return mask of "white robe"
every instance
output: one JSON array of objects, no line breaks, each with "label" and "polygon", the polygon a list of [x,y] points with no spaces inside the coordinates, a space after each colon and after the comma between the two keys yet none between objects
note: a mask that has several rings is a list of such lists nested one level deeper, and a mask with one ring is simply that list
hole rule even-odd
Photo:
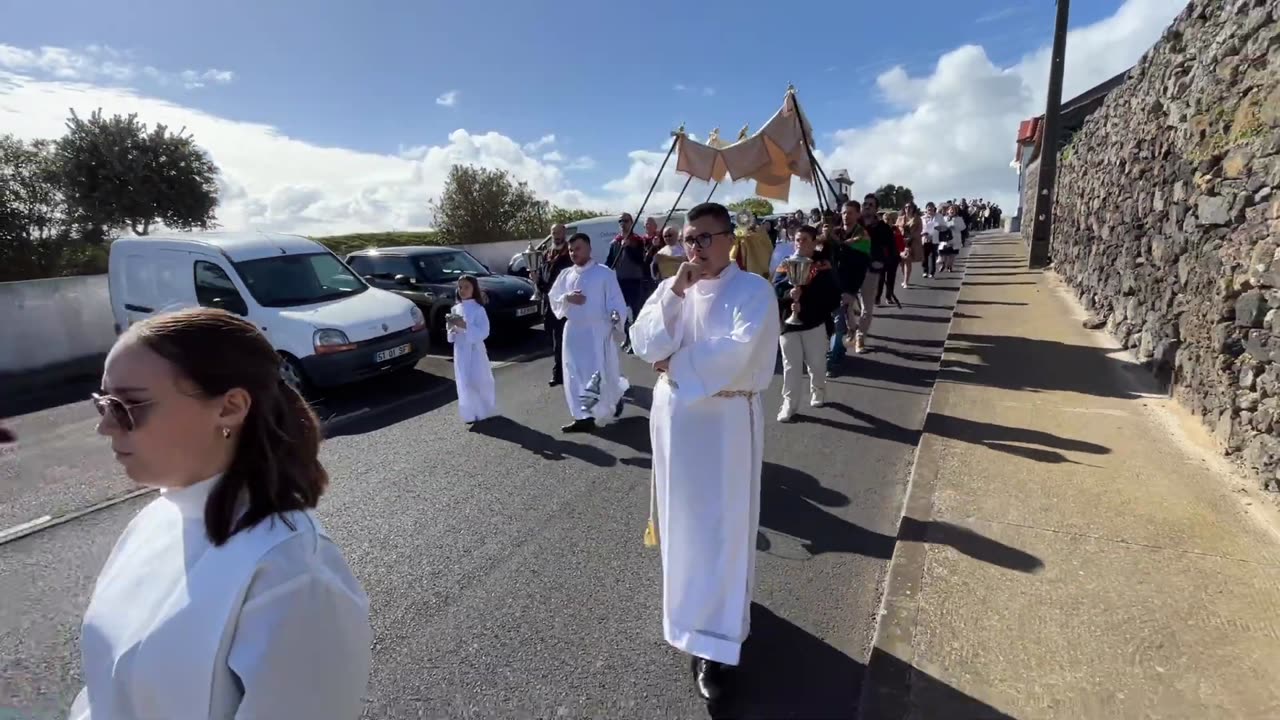
[{"label": "white robe", "polygon": [[488,317],[484,307],[474,300],[470,299],[453,306],[452,313],[463,317],[467,325],[464,330],[448,326],[447,339],[453,346],[454,370],[457,389],[459,413],[463,421],[469,423],[489,418],[497,414],[495,383],[485,344],[490,328]]},{"label": "white robe", "polygon": [[[629,333],[636,354],[648,363],[670,358],[669,372],[654,385],[650,427],[658,499],[659,535],[663,567],[664,636],[669,643],[688,654],[728,664],[738,664],[741,645],[749,633],[749,614],[752,595],[763,447],[763,408],[760,396],[774,377],[780,328],[777,300],[769,281],[731,265],[718,278],[700,280],[680,298],[670,290],[675,279],[665,280],[648,300]],[[716,397],[721,391],[750,391],[752,397]]]},{"label": "white robe", "polygon": [[184,488],[165,491],[132,520],[117,542],[97,580],[82,626],[81,651],[85,687],[71,708],[70,720],[296,718],[350,720],[361,713],[371,662],[371,635],[367,597],[339,552],[310,512],[288,512],[294,530],[276,517],[238,533],[220,547],[213,547],[205,533],[203,512],[215,478]]},{"label": "white robe", "polygon": [[[618,342],[614,335],[615,327],[610,318],[612,310],[625,320],[628,310],[613,269],[589,261],[584,267],[572,266],[559,274],[548,295],[552,310],[556,317],[566,321],[562,340],[565,394],[571,416],[576,420],[593,417],[601,423],[612,419],[617,405],[630,385],[619,370]],[[601,373],[600,400],[589,413],[582,409],[583,392],[593,374]],[[567,303],[566,296],[579,289],[587,300],[583,305]]]}]

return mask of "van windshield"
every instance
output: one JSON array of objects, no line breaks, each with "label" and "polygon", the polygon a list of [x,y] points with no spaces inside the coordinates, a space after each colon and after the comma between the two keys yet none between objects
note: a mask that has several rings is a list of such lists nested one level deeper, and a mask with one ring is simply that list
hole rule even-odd
[{"label": "van windshield", "polygon": [[249,291],[260,305],[267,307],[289,307],[315,304],[356,295],[366,290],[368,286],[332,255],[327,253],[283,255],[234,264]]}]

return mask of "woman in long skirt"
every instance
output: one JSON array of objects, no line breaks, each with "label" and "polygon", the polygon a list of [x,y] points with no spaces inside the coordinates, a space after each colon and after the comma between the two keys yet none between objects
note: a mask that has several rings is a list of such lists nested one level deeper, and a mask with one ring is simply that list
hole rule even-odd
[{"label": "woman in long skirt", "polygon": [[458,279],[457,290],[458,303],[451,309],[448,321],[447,338],[454,347],[454,367],[460,416],[469,425],[497,415],[495,383],[484,342],[489,335],[490,325],[484,306],[485,297],[474,277],[465,275]]}]

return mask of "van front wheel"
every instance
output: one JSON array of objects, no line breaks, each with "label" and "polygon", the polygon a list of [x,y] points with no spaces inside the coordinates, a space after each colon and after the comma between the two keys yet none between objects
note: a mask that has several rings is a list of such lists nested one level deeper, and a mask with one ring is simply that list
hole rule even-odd
[{"label": "van front wheel", "polygon": [[310,388],[304,372],[298,360],[288,355],[282,354],[279,372],[282,381],[296,391],[305,398],[308,394]]}]

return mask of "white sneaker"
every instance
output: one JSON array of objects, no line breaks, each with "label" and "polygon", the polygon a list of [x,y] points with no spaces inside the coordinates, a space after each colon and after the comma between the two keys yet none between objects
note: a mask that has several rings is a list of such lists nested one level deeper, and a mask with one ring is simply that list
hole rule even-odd
[{"label": "white sneaker", "polygon": [[810,406],[814,408],[824,408],[825,404],[824,400],[819,398],[820,399],[811,399]]},{"label": "white sneaker", "polygon": [[783,408],[779,413],[776,420],[781,423],[790,423],[794,421],[794,410],[787,408]]}]

